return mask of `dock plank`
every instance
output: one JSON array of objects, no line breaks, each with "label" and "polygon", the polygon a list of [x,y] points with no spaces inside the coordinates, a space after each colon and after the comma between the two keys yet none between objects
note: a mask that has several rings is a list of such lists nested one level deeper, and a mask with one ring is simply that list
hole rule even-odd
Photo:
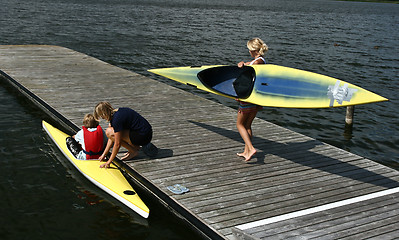
[{"label": "dock plank", "polygon": [[[360,221],[366,219],[370,219],[367,221],[373,221],[373,218],[369,218],[369,216],[375,216],[376,214],[385,213],[390,209],[397,209],[398,202],[393,197],[389,197],[386,199],[373,199],[369,201],[359,203],[355,205],[341,207],[332,211],[327,211],[305,216],[301,218],[287,220],[285,222],[270,224],[266,230],[260,227],[249,230],[249,233],[261,239],[267,239],[272,238],[277,235],[285,239],[294,238],[297,236],[305,236],[310,239],[313,238],[335,239],[331,236],[325,236],[332,233],[336,234],[341,233],[339,237],[335,235],[336,239],[343,239],[347,238],[352,239],[365,239],[368,237],[376,236],[368,232],[364,237],[356,236],[354,232],[348,234],[348,228],[345,229],[345,223],[351,230],[354,226],[347,223]],[[377,235],[383,234],[387,231],[384,226]],[[359,227],[356,231],[359,234],[365,234]],[[372,232],[376,232],[375,228],[369,228]]]},{"label": "dock plank", "polygon": [[[335,147],[260,119],[256,118],[252,126],[254,132],[253,143],[258,152],[249,163],[244,163],[235,153],[243,150],[244,144],[235,126],[236,110],[104,62],[100,60],[63,47],[40,45],[24,45],[20,46],[0,46],[0,68],[6,75],[1,80],[16,81],[64,117],[57,121],[68,121],[80,127],[84,114],[91,112],[99,101],[110,101],[114,107],[131,107],[148,119],[154,130],[153,142],[160,150],[157,158],[149,158],[140,153],[137,159],[121,163],[137,177],[136,181],[188,221],[199,231],[209,238],[220,239],[295,239],[299,238],[320,239],[341,239],[392,238],[399,235],[396,223],[399,219],[397,193],[308,215],[243,230],[237,228],[243,224],[280,216],[339,201],[399,187],[399,173],[395,170]],[[180,195],[173,194],[165,188],[176,183],[189,187],[190,192]]]}]

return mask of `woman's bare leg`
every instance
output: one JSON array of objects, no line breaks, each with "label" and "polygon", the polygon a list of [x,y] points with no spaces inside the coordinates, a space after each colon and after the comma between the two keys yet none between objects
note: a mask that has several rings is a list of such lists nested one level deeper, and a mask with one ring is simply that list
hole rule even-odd
[{"label": "woman's bare leg", "polygon": [[[120,133],[122,133],[121,137],[122,137],[121,141],[121,145],[129,151],[120,159],[123,160],[129,160],[137,156],[139,151],[140,147],[132,144],[130,140],[129,133],[129,131],[128,130],[124,130]],[[114,130],[112,127],[108,127],[106,131],[107,138],[114,142]]]},{"label": "woman's bare leg", "polygon": [[140,146],[135,145],[131,143],[130,137],[129,134],[129,130],[124,130],[122,131],[121,140],[122,140],[121,142],[122,146],[126,148],[129,151],[120,159],[123,160],[130,160],[137,156],[140,148]]},{"label": "woman's bare leg", "polygon": [[239,112],[237,115],[237,128],[241,136],[245,143],[244,153],[237,153],[237,155],[245,158],[245,161],[249,161],[256,152],[256,150],[253,146],[251,141],[252,135],[252,131],[251,126],[252,122],[255,117],[257,112],[253,112],[244,114]]}]

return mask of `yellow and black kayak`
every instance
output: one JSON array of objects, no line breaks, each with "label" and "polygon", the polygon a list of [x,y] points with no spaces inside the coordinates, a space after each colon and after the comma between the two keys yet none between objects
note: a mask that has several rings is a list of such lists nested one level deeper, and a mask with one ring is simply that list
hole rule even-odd
[{"label": "yellow and black kayak", "polygon": [[44,129],[65,156],[83,175],[93,183],[106,192],[124,204],[143,217],[148,219],[149,213],[149,208],[144,203],[128,182],[121,172],[116,166],[107,168],[100,168],[101,163],[97,160],[77,160],[67,147],[66,139],[70,136],[44,121],[41,122]]},{"label": "yellow and black kayak", "polygon": [[185,84],[216,94],[263,106],[291,108],[321,108],[338,107],[363,104],[376,102],[387,101],[388,99],[349,83],[327,76],[302,70],[270,64],[263,64],[259,65],[245,66],[242,68],[235,66],[223,66],[179,67],[152,69],[148,71]]}]

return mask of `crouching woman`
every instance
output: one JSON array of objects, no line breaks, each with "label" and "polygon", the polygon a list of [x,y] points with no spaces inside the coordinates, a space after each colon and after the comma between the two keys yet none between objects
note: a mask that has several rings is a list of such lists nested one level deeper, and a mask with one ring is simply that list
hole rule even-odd
[{"label": "crouching woman", "polygon": [[109,102],[99,102],[95,108],[94,113],[94,117],[98,120],[101,118],[109,122],[109,126],[106,130],[106,133],[108,140],[106,147],[103,153],[99,158],[100,162],[104,160],[111,148],[113,149],[110,157],[106,163],[99,166],[102,168],[107,168],[115,158],[121,147],[122,146],[129,151],[120,159],[125,160],[130,160],[137,156],[140,147],[149,144],[152,139],[152,127],[147,120],[134,110],[129,108],[120,108],[114,109]]}]

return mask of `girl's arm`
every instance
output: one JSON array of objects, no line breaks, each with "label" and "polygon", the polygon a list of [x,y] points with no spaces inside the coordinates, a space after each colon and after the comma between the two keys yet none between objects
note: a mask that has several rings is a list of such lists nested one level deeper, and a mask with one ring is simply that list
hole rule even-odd
[{"label": "girl's arm", "polygon": [[244,66],[248,65],[252,62],[246,62],[242,61],[238,63],[237,66],[241,68]]},{"label": "girl's arm", "polygon": [[110,150],[112,146],[113,143],[111,139],[108,139],[106,146],[106,147],[103,152],[103,153],[99,158],[100,163],[102,161],[103,161]]},{"label": "girl's arm", "polygon": [[[111,163],[114,159],[119,151],[119,150],[121,146],[121,132],[115,132],[114,135],[114,142],[112,152],[110,157],[108,161],[100,166],[102,168],[107,168],[109,167]],[[107,144],[106,151],[108,149],[109,145],[112,145],[112,141],[110,140],[109,139]],[[111,141],[111,144],[108,143]],[[105,151],[104,152],[105,154]]]}]

